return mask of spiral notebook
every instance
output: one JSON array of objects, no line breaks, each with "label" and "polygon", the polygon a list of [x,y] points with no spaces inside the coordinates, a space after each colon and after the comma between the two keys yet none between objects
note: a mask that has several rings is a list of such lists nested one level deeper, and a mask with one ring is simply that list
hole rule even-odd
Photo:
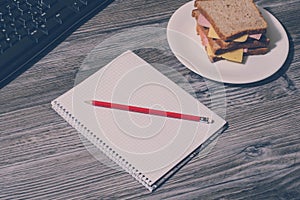
[{"label": "spiral notebook", "polygon": [[[155,189],[163,183],[198,153],[226,127],[226,121],[220,117],[149,64],[131,51],[126,51],[111,62],[73,88],[56,99],[52,101],[52,108],[100,150],[111,159],[151,191]],[[131,105],[198,116],[205,116],[212,119],[213,123],[206,123],[160,116],[94,106],[85,102],[90,100],[97,100],[125,105]]]}]

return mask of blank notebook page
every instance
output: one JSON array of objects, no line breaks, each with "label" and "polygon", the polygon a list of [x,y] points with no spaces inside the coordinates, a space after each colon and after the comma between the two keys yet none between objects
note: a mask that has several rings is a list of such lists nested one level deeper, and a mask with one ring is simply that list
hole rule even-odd
[{"label": "blank notebook page", "polygon": [[[52,102],[54,109],[71,124],[107,155],[147,187],[151,190],[151,186],[166,174],[210,137],[227,123],[196,99],[131,51],[127,51],[107,65],[66,93],[56,99]],[[178,119],[106,108],[92,106],[86,103],[84,103],[89,100],[97,100],[156,109],[194,115],[210,117],[215,123],[209,124],[198,122]]]}]

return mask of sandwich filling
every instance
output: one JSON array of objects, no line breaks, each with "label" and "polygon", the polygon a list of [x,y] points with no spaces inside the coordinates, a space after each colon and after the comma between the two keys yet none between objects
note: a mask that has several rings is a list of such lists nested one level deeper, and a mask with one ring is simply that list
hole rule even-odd
[{"label": "sandwich filling", "polygon": [[[268,52],[268,45],[270,40],[265,35],[267,25],[266,23],[253,1],[229,0],[226,1],[222,0],[213,0],[207,1],[199,0],[195,0],[195,5],[196,9],[192,11],[192,16],[196,19],[197,25],[197,32],[200,36],[202,44],[205,48],[209,58],[213,62],[224,59],[241,63],[244,55],[253,55],[264,54]],[[236,17],[238,12],[246,18]],[[214,9],[214,7],[218,7],[218,9]]]}]

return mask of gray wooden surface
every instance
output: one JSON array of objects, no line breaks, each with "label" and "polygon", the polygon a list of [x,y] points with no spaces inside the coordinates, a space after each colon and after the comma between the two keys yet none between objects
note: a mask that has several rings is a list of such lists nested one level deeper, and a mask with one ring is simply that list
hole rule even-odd
[{"label": "gray wooden surface", "polygon": [[[209,149],[204,156],[199,155],[185,166],[154,193],[150,193],[127,173],[121,171],[103,158],[103,162],[91,155],[81,136],[51,109],[50,102],[74,86],[75,80],[88,53],[103,41],[125,31],[132,31],[150,27],[165,28],[172,13],[187,1],[183,0],[174,1],[138,0],[117,0],[81,27],[48,55],[0,91],[0,199],[300,199],[300,93],[300,30],[299,26],[300,0],[257,0],[257,4],[265,8],[280,20],[288,32],[290,40],[290,53],[287,61],[280,71],[270,78],[254,84],[244,85],[225,85],[213,83],[190,71],[183,66],[170,54],[165,59],[160,53],[150,49],[142,49],[136,52],[149,61],[167,63],[169,68],[163,69],[165,74],[205,104],[220,113],[229,122],[229,127]],[[184,77],[192,89],[180,81],[177,77]]]}]

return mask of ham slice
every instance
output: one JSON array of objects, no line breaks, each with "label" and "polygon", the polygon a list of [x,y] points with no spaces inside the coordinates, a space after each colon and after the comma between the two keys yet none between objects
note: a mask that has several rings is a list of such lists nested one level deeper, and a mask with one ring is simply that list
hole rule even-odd
[{"label": "ham slice", "polygon": [[204,27],[205,27],[209,28],[211,25],[209,21],[200,13],[198,17],[198,24]]},{"label": "ham slice", "polygon": [[208,44],[208,39],[206,35],[201,29],[202,28],[198,28],[198,32],[201,38],[202,44],[202,45],[206,47]]},{"label": "ham slice", "polygon": [[261,40],[260,39],[262,35],[263,34],[251,34],[253,35],[249,35],[249,37],[257,40]]}]

